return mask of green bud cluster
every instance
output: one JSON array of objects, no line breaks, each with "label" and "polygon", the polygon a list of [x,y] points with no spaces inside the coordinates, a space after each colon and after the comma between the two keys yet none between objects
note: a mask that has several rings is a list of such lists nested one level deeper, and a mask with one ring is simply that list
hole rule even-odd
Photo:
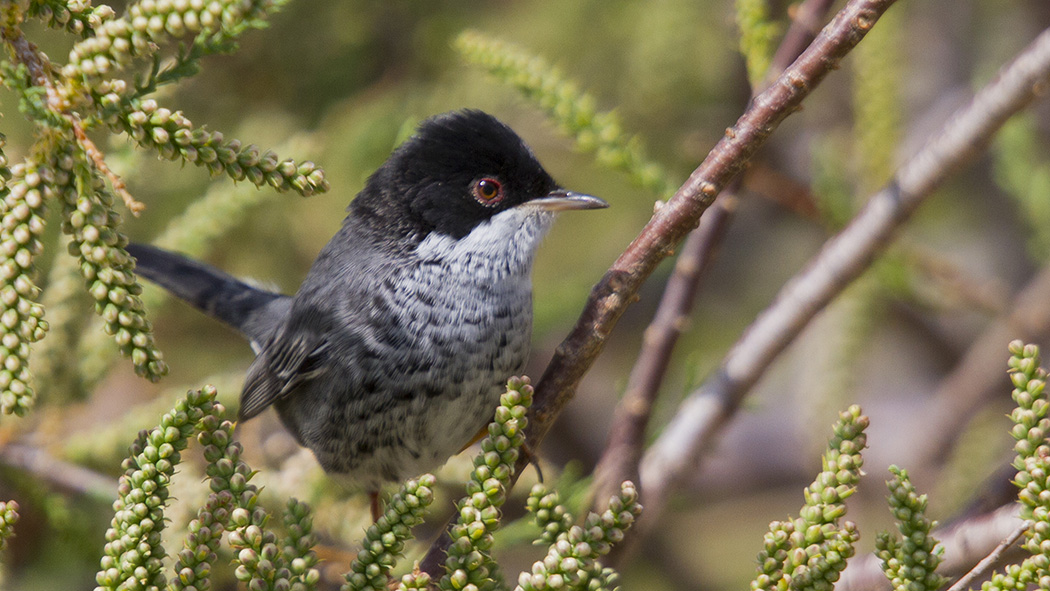
[{"label": "green bud cluster", "polygon": [[5,549],[8,541],[14,534],[14,526],[19,518],[19,506],[16,501],[13,500],[0,503],[0,550]]},{"label": "green bud cluster", "polygon": [[141,0],[130,5],[126,14],[120,18],[103,21],[94,30],[94,35],[78,43],[71,49],[68,62],[61,72],[67,80],[80,82],[93,89],[103,77],[115,69],[130,66],[135,58],[151,56],[163,43],[189,35],[212,35],[222,27],[229,27],[248,19],[257,19],[265,15],[274,2],[267,0]]},{"label": "green bud cluster", "polygon": [[305,591],[316,588],[320,578],[320,573],[315,567],[318,560],[313,550],[316,540],[312,527],[312,517],[309,505],[294,498],[287,501],[284,516],[284,521],[286,536],[284,541],[283,556],[289,572],[289,591]]},{"label": "green bud cluster", "polygon": [[[35,259],[42,249],[40,237],[44,229],[44,219],[47,200],[51,198],[50,184],[54,181],[51,168],[32,161],[16,165],[13,170],[8,168],[6,159],[0,148],[0,192],[2,196],[2,220],[0,224],[0,249],[3,255],[0,265],[0,341],[0,410],[5,414],[23,415],[34,402],[34,393],[30,385],[29,360],[30,344],[42,339],[47,329],[43,308],[37,301],[40,291],[34,281],[36,272]],[[1,149],[5,140],[0,136]]]},{"label": "green bud cluster", "polygon": [[[423,522],[426,511],[434,499],[433,490],[437,479],[429,474],[425,474],[416,479],[406,481],[390,500],[383,515],[368,529],[357,557],[352,563],[350,572],[345,575],[345,583],[341,586],[341,591],[386,590],[387,580],[399,557],[403,556],[405,542],[413,538],[411,529]],[[407,589],[424,588],[429,584],[429,577],[424,578],[418,575],[408,580],[401,580]]]},{"label": "green bud cluster", "polygon": [[229,536],[230,547],[235,551],[235,577],[244,583],[249,591],[306,591],[316,588],[321,575],[315,567],[317,560],[312,550],[314,542],[309,506],[291,498],[286,507],[284,523],[288,529],[288,538],[283,541],[267,527],[269,515],[258,503],[257,489],[246,480],[251,474],[242,461],[232,459],[239,455],[239,446],[233,455],[215,463],[218,468],[232,473],[228,482],[235,499],[235,506],[230,515],[229,526],[232,530]]},{"label": "green bud cluster", "polygon": [[1049,404],[1045,393],[1046,373],[1040,366],[1039,347],[1015,341],[1009,344],[1012,355],[1009,364],[1010,375],[1014,388],[1012,394],[1017,406],[1011,414],[1014,426],[1011,432],[1016,441],[1014,467],[1018,469],[1014,482],[1019,489],[1018,499],[1021,505],[1021,518],[1033,520],[1032,526],[1027,530],[1024,547],[1035,556],[1050,557],[1050,444],[1046,441],[1050,430]]},{"label": "green bud cluster", "polygon": [[526,505],[527,510],[533,514],[536,524],[541,528],[541,535],[534,543],[538,545],[550,545],[566,534],[573,525],[574,519],[565,506],[560,503],[560,495],[556,492],[549,492],[544,485],[538,483],[531,489]]},{"label": "green bud cluster", "polygon": [[897,527],[902,537],[893,536],[887,532],[880,533],[876,541],[877,555],[884,571],[895,591],[935,591],[946,583],[947,579],[934,571],[943,559],[943,548],[930,533],[937,524],[926,517],[927,496],[918,494],[909,479],[906,471],[895,466],[891,466],[892,479],[887,482],[890,493],[888,500],[891,509],[897,521]]},{"label": "green bud cluster", "polygon": [[445,564],[446,574],[438,583],[439,589],[447,590],[483,591],[492,588],[499,575],[490,554],[493,543],[493,533],[498,529],[501,516],[500,509],[506,498],[520,450],[525,440],[524,431],[527,424],[527,412],[532,403],[533,389],[527,378],[511,378],[496,410],[494,421],[488,426],[488,435],[481,442],[482,451],[473,461],[474,468],[466,488],[467,496],[457,503],[458,521],[450,530],[452,543],[448,550]]},{"label": "green bud cluster", "polygon": [[866,446],[865,430],[869,422],[857,405],[840,414],[822,461],[823,470],[811,485],[805,489],[805,505],[801,508],[799,517],[791,521],[773,522],[764,538],[764,549],[758,554],[759,574],[751,584],[751,590],[781,591],[794,590],[831,591],[850,557],[854,555],[859,533],[854,523],[847,521],[839,523],[846,513],[845,500],[853,494],[862,472],[861,450]]},{"label": "green bud cluster", "polygon": [[662,196],[670,196],[676,186],[658,164],[647,160],[640,140],[625,133],[615,112],[597,112],[594,97],[580,91],[574,83],[566,80],[558,70],[541,58],[530,54],[518,47],[476,31],[465,31],[456,38],[454,45],[467,62],[480,66],[501,81],[513,87],[547,113],[565,133],[575,138],[577,148],[583,153],[595,153],[597,161],[604,166],[627,173],[633,182]]},{"label": "green bud cluster", "polygon": [[560,530],[549,543],[548,554],[543,560],[534,563],[530,572],[519,573],[517,591],[539,591],[549,589],[593,590],[610,588],[614,584],[615,574],[611,569],[603,568],[598,559],[608,553],[613,545],[623,540],[626,530],[635,522],[641,511],[637,491],[631,482],[625,480],[618,495],[611,498],[607,509],[601,514],[589,513],[582,526],[572,525],[567,528],[562,527],[564,519],[556,516],[567,516],[570,525],[573,519],[560,504],[556,493],[548,493],[538,484],[530,493],[529,509],[534,512],[537,524],[543,529],[539,542],[547,542],[554,530]]},{"label": "green bud cluster", "polygon": [[129,239],[119,231],[121,219],[113,207],[113,198],[96,172],[81,154],[72,149],[61,157],[56,172],[56,182],[60,188],[63,205],[63,232],[71,237],[69,248],[70,255],[79,257],[81,274],[85,280],[88,291],[95,301],[95,309],[105,322],[105,332],[114,337],[122,354],[131,358],[137,374],[155,382],[167,373],[167,366],[154,342],[151,325],[146,317],[140,296],[142,289],[134,273],[134,261],[125,249]]},{"label": "green bud cluster", "polygon": [[1010,431],[1016,441],[1014,467],[1019,470],[1013,483],[1018,487],[1022,518],[1030,520],[1023,546],[1032,554],[1020,564],[1010,565],[995,573],[981,585],[982,591],[1024,590],[1033,587],[1050,588],[1050,511],[1050,479],[1046,476],[1050,470],[1047,459],[1050,449],[1046,439],[1050,426],[1047,416],[1048,404],[1045,392],[1046,371],[1040,367],[1039,347],[1016,340],[1008,344],[1011,355],[1008,365],[1011,380],[1014,387],[1012,394],[1017,406],[1010,415],[1015,427]]},{"label": "green bud cluster", "polygon": [[[203,256],[218,239],[243,219],[252,208],[268,201],[275,196],[274,192],[257,190],[251,185],[220,183],[211,186],[203,196],[186,208],[184,212],[170,222],[166,229],[153,241],[155,245],[193,257]],[[89,390],[103,378],[110,367],[114,354],[113,350],[102,341],[108,337],[101,331],[90,330],[82,336],[77,354],[80,361],[78,370],[82,390]],[[143,305],[148,310],[157,310],[169,296],[165,290],[155,289],[145,291],[142,295]],[[55,317],[48,307],[50,319]],[[292,141],[287,145],[294,145],[301,142]],[[44,297],[52,290],[49,285]]]},{"label": "green bud cluster", "polygon": [[[250,471],[239,459],[241,448],[232,438],[233,424],[220,418],[226,409],[216,401],[210,413],[202,417],[197,425],[197,439],[203,448],[203,456],[208,463],[206,471],[212,493],[187,528],[188,532],[183,550],[178,553],[174,566],[174,576],[170,587],[175,591],[205,591],[211,587],[211,569],[217,557],[216,553],[236,502],[235,495],[244,496]],[[215,390],[214,386],[206,386],[205,390],[214,396]]]},{"label": "green bud cluster", "polygon": [[149,432],[143,431],[132,446],[130,455],[123,463],[124,472],[118,483],[118,498],[113,505],[115,513],[110,527],[106,534],[105,554],[101,560],[100,569],[96,576],[97,591],[107,589],[116,590],[161,589],[166,583],[161,564],[165,556],[161,540],[161,533],[164,527],[164,508],[168,498],[168,488],[181,454],[201,419],[215,411],[215,388],[206,388],[198,391],[192,391],[161,419],[160,425]]},{"label": "green bud cluster", "polygon": [[414,569],[413,572],[403,575],[397,587],[398,591],[429,591],[431,582],[430,576],[426,573],[418,571],[418,569]]},{"label": "green bud cluster", "polygon": [[109,121],[115,129],[122,130],[143,147],[155,149],[162,157],[173,160],[178,159],[206,168],[213,174],[225,173],[236,181],[246,180],[259,187],[268,185],[279,191],[293,190],[304,196],[326,191],[329,187],[323,171],[311,161],[297,163],[290,159],[281,160],[271,151],[262,152],[254,145],[242,146],[238,140],[225,141],[223,134],[194,127],[181,111],[174,111],[161,107],[153,99],[131,101],[128,109],[114,114]]},{"label": "green bud cluster", "polygon": [[113,18],[115,14],[112,8],[106,4],[93,8],[90,0],[31,0],[29,7],[28,14],[33,17],[40,18],[46,22],[48,26],[55,28],[62,28],[72,33],[83,36],[87,36],[105,22]]},{"label": "green bud cluster", "polygon": [[221,491],[211,494],[203,507],[199,509],[197,515],[189,524],[187,537],[184,542],[184,549],[177,554],[174,566],[174,575],[168,586],[173,591],[208,591],[211,587],[211,569],[217,558],[217,553],[233,503],[233,495],[228,491]]}]

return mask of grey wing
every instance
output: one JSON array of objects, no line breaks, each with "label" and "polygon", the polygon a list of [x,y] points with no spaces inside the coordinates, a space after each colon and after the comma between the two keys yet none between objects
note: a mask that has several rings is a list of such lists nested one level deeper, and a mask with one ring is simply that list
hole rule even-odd
[{"label": "grey wing", "polygon": [[243,421],[252,418],[277,401],[291,394],[297,387],[329,370],[330,333],[331,325],[326,322],[327,315],[319,313],[316,309],[293,310],[288,320],[264,346],[249,368],[240,402],[239,419]]}]

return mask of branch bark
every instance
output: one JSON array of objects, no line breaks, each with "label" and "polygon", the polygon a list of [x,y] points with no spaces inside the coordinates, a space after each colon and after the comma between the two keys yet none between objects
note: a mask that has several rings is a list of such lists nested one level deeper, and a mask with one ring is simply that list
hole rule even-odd
[{"label": "branch bark", "polygon": [[827,242],[806,268],[784,286],[771,306],[756,319],[725,357],[718,373],[685,399],[674,419],[643,459],[642,476],[646,508],[641,524],[654,524],[683,475],[695,470],[705,449],[711,444],[765,370],[819,311],[867,269],[890,241],[894,233],[945,178],[982,150],[996,130],[1012,115],[1045,91],[1050,73],[1050,30],[1044,32],[974,97],[970,104],[955,114],[918,154],[905,163],[888,186],[872,197],[848,227]]},{"label": "branch bark", "polygon": [[[736,207],[738,190],[741,184],[739,176],[702,217],[696,230],[690,233],[676,262],[652,321],[645,331],[640,352],[631,371],[623,397],[617,406],[611,423],[606,445],[594,470],[593,496],[595,507],[616,493],[623,481],[639,482],[639,467],[644,452],[645,436],[653,407],[670,363],[671,356],[679,338],[685,329],[702,281],[726,233]],[[753,88],[752,99],[756,96],[802,53],[819,31],[820,23],[831,6],[830,0],[805,0],[799,7],[774,56],[764,86]]]},{"label": "branch bark", "polygon": [[[601,352],[610,333],[628,306],[636,300],[639,288],[661,261],[671,255],[684,237],[698,225],[701,215],[725,186],[743,169],[747,162],[786,117],[799,109],[802,101],[867,33],[896,0],[850,0],[802,55],[765,91],[759,95],[676,193],[654,216],[593,289],[574,328],[556,350],[554,356],[537,384],[527,443],[533,450],[537,448],[562,409],[574,395],[579,382]],[[447,531],[434,542],[419,568],[432,575],[438,574],[449,539]],[[523,456],[519,461],[518,474],[528,462]]]}]

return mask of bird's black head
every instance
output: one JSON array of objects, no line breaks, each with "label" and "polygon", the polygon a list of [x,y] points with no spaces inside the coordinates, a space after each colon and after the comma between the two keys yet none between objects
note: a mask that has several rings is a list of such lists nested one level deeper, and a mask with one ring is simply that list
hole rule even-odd
[{"label": "bird's black head", "polygon": [[605,203],[595,198],[569,193],[561,189],[539,163],[531,150],[515,132],[492,116],[477,110],[464,110],[435,116],[423,122],[415,135],[401,145],[369,179],[364,189],[351,205],[351,214],[378,230],[398,236],[419,238],[433,231],[458,239],[464,236],[480,223],[503,211],[533,201],[549,210],[602,207]]}]

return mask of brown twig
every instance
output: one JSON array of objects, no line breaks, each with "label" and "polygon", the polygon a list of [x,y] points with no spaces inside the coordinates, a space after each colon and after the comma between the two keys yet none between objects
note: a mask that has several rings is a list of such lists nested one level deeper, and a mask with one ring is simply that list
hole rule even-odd
[{"label": "brown twig", "polygon": [[792,17],[792,23],[775,53],[766,80],[772,80],[781,75],[782,71],[790,65],[812,41],[819,31],[825,16],[836,0],[805,0],[797,6]]},{"label": "brown twig", "polygon": [[[641,349],[629,377],[624,395],[616,408],[602,455],[594,469],[595,481],[592,498],[605,499],[615,494],[623,481],[639,482],[639,465],[642,457],[646,431],[653,406],[669,365],[672,352],[689,319],[702,279],[726,233],[735,208],[740,181],[739,177],[702,216],[699,227],[689,235],[683,246],[652,321],[644,332]],[[796,59],[814,38],[819,28],[819,22],[830,7],[828,0],[806,0],[798,9],[796,17],[776,53],[769,71],[779,74]],[[755,88],[752,97],[758,95],[764,88]]]},{"label": "brown twig", "polygon": [[56,89],[50,74],[50,66],[46,59],[31,42],[27,40],[18,27],[8,26],[2,28],[2,37],[12,48],[17,59],[26,66],[33,84],[44,89],[47,97],[47,108],[68,122],[71,127],[78,142],[99,171],[108,178],[113,189],[121,198],[130,212],[137,217],[146,206],[137,200],[127,191],[125,182],[109,168],[104,159],[104,155],[88,137],[78,117],[70,111],[68,103],[61,96]]},{"label": "brown twig", "polygon": [[992,552],[978,563],[969,572],[954,583],[947,591],[961,591],[968,588],[971,583],[999,560],[1006,549],[1013,545],[1028,529],[1032,525],[1032,521],[1024,521],[1008,536],[1000,542]]},{"label": "brown twig", "polygon": [[997,129],[1011,116],[1043,92],[1050,73],[1050,30],[1044,32],[961,110],[919,152],[899,169],[892,183],[871,198],[865,207],[843,231],[829,240],[805,268],[782,288],[773,304],[760,315],[728,353],[716,375],[686,399],[668,427],[647,454],[642,467],[646,509],[642,523],[654,524],[673,490],[685,474],[695,470],[704,449],[710,445],[764,371],[823,307],[839,294],[870,265],[892,239],[894,232],[946,177],[979,152]]},{"label": "brown twig", "polygon": [[[639,288],[661,261],[672,254],[675,247],[699,222],[700,217],[719,193],[743,168],[747,162],[785,118],[798,109],[802,101],[864,36],[895,0],[851,0],[802,55],[765,91],[759,95],[676,193],[654,216],[594,288],[575,327],[558,348],[537,386],[527,442],[535,450],[566,403],[572,398],[580,381],[602,350],[606,339],[628,306],[636,300]],[[438,574],[449,538],[444,534],[431,547],[420,568],[432,575]]]}]

